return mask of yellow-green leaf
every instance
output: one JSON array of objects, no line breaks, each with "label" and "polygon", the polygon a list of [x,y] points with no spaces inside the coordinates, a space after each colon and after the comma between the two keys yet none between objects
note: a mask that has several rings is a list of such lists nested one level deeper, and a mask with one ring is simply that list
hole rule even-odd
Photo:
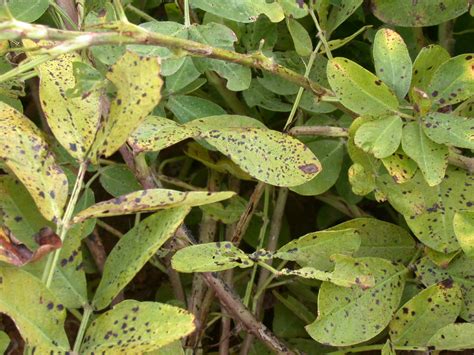
[{"label": "yellow-green leaf", "polygon": [[388,157],[382,159],[382,163],[388,172],[395,182],[399,183],[403,183],[411,179],[415,174],[418,168],[417,164],[411,159],[400,149],[392,155]]},{"label": "yellow-green leaf", "polygon": [[78,223],[90,218],[116,216],[140,212],[147,212],[183,206],[191,207],[220,201],[231,197],[236,194],[230,191],[218,192],[212,192],[198,191],[186,192],[164,189],[149,189],[134,192],[109,200],[97,203],[86,209],[80,212],[74,217],[73,222]]},{"label": "yellow-green leaf", "polygon": [[115,86],[117,90],[115,98],[111,101],[109,114],[98,133],[97,138],[94,144],[94,150],[99,155],[110,156],[123,145],[129,136],[150,113],[159,102],[161,97],[160,92],[163,82],[160,76],[160,63],[159,58],[153,57],[144,57],[132,52],[127,51],[109,70],[107,77]]},{"label": "yellow-green leaf", "polygon": [[60,304],[50,290],[46,288],[40,280],[28,273],[18,268],[4,267],[0,267],[0,312],[6,314],[13,319],[26,344],[39,354],[54,352],[55,353],[64,353],[70,350],[70,348],[64,328],[64,324],[66,317],[66,313],[64,305]]},{"label": "yellow-green leaf", "polygon": [[102,278],[96,292],[92,303],[96,309],[100,310],[108,306],[113,299],[132,279],[163,244],[167,239],[171,237],[189,212],[190,207],[178,207],[171,209],[160,211],[147,218],[141,222],[124,235],[114,247],[108,256],[105,263]]},{"label": "yellow-green leaf", "polygon": [[44,139],[41,132],[31,121],[16,110],[4,103],[0,102],[0,142],[0,158],[4,160],[5,164],[13,172],[29,191],[43,216],[49,220],[56,221],[61,218],[68,193],[68,182],[65,174],[57,164]]},{"label": "yellow-green leaf", "polygon": [[453,224],[454,232],[459,243],[465,254],[469,257],[474,258],[474,211],[469,211],[459,211],[455,213],[453,220]]},{"label": "yellow-green leaf", "polygon": [[457,116],[452,114],[448,114],[433,112],[424,117],[423,118],[423,129],[426,135],[433,141],[439,144],[443,144],[463,148],[474,149],[474,118]]},{"label": "yellow-green leaf", "polygon": [[356,63],[345,58],[335,58],[328,61],[327,72],[328,80],[331,87],[342,104],[351,110],[359,114],[380,115],[393,113],[398,108],[398,102],[397,98],[394,94],[379,78]]},{"label": "yellow-green leaf", "polygon": [[210,272],[221,271],[237,267],[246,268],[251,267],[254,263],[243,251],[236,247],[230,242],[218,242],[214,243],[208,243],[190,246],[179,250],[172,258],[172,266],[176,271],[189,273],[192,272]]},{"label": "yellow-green leaf", "polygon": [[450,324],[438,330],[428,342],[428,346],[432,347],[437,350],[450,350],[454,351],[474,349],[474,323],[457,323],[455,324]]},{"label": "yellow-green leaf", "polygon": [[[37,66],[40,80],[39,91],[40,104],[52,132],[62,146],[75,158],[79,160],[84,160],[92,145],[100,122],[100,92],[97,88],[82,96],[71,97],[65,92],[75,87],[76,81],[73,71],[73,62],[84,62],[77,52],[70,52]],[[36,43],[25,39],[24,43],[27,48],[37,47]],[[34,54],[29,55],[34,58]]]},{"label": "yellow-green leaf", "polygon": [[160,348],[191,333],[195,328],[193,315],[180,308],[165,304],[154,302],[140,302],[132,300],[127,300],[120,303],[111,310],[102,314],[92,322],[86,331],[80,354],[103,353],[112,355],[125,353],[130,354],[140,354]]},{"label": "yellow-green leaf", "polygon": [[287,26],[293,41],[296,52],[301,56],[309,56],[312,51],[312,42],[310,37],[308,33],[304,27],[296,20],[292,18],[287,18]]},{"label": "yellow-green leaf", "polygon": [[403,128],[402,145],[404,152],[417,163],[425,179],[429,186],[437,186],[443,179],[448,163],[448,149],[445,145],[441,145],[430,140],[425,134],[421,125],[416,122],[410,122]]}]

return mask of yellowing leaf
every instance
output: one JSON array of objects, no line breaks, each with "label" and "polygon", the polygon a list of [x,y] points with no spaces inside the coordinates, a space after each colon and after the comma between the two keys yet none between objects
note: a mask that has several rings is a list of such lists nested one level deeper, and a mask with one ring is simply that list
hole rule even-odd
[{"label": "yellowing leaf", "polygon": [[400,149],[392,155],[388,157],[382,159],[382,163],[395,182],[399,183],[403,183],[411,179],[415,174],[418,168],[417,164],[411,159]]},{"label": "yellowing leaf", "polygon": [[93,321],[87,329],[81,349],[80,354],[103,353],[112,355],[125,353],[130,354],[143,354],[171,343],[191,333],[195,328],[193,315],[182,309],[170,305],[154,302],[140,302],[132,300],[127,300],[120,303],[111,310],[101,315]]},{"label": "yellowing leaf", "polygon": [[103,275],[92,302],[95,308],[100,310],[106,307],[120,291],[124,287],[129,283],[136,274],[164,243],[167,239],[171,237],[189,212],[190,207],[179,207],[160,211],[145,219],[124,235],[114,247],[105,262]]},{"label": "yellowing leaf", "polygon": [[389,88],[377,77],[356,63],[345,58],[334,58],[328,62],[327,71],[327,76],[331,87],[342,104],[351,110],[359,114],[380,115],[393,113],[398,108],[398,102],[397,98]]},{"label": "yellowing leaf", "polygon": [[474,211],[459,211],[455,213],[453,220],[453,224],[454,232],[459,243],[465,254],[469,257],[474,258]]},{"label": "yellowing leaf", "polygon": [[194,245],[181,249],[172,257],[172,268],[180,272],[212,272],[225,270],[237,267],[245,268],[253,265],[254,263],[243,251],[236,247],[230,242],[218,242],[214,243],[209,243]]},{"label": "yellowing leaf", "polygon": [[110,200],[100,202],[80,212],[74,218],[72,223],[79,223],[89,218],[104,217],[142,212],[148,212],[157,210],[183,206],[191,207],[220,201],[231,197],[236,194],[230,191],[218,192],[204,192],[198,191],[186,192],[164,189],[150,189],[133,192]]},{"label": "yellowing leaf", "polygon": [[452,350],[454,351],[474,348],[474,324],[470,323],[458,323],[454,324],[450,324],[438,330],[428,342],[428,346],[431,346],[438,350]]},{"label": "yellowing leaf", "polygon": [[474,149],[474,118],[468,117],[462,117],[451,114],[447,114],[434,112],[423,118],[423,129],[425,133],[430,139],[439,144],[444,144],[461,148]]},{"label": "yellowing leaf", "polygon": [[65,174],[57,164],[44,139],[41,132],[35,125],[19,112],[1,101],[0,104],[0,157],[13,172],[29,191],[43,216],[49,220],[57,221],[61,218],[68,193],[68,182]]},{"label": "yellowing leaf", "polygon": [[[41,354],[53,352],[56,353],[64,353],[70,350],[67,337],[64,328],[64,324],[66,317],[65,307],[57,301],[52,292],[44,286],[41,281],[29,273],[17,268],[0,267],[0,312],[6,314],[13,319],[22,336],[35,353]],[[20,291],[20,286],[24,286],[24,290]]]},{"label": "yellowing leaf", "polygon": [[106,77],[116,86],[117,92],[116,97],[112,100],[108,116],[98,133],[96,142],[94,144],[94,150],[99,155],[103,154],[108,157],[123,145],[133,130],[148,116],[155,106],[159,103],[161,96],[160,92],[163,82],[159,75],[160,73],[160,65],[159,58],[153,57],[144,57],[132,52],[127,51],[109,70]]},{"label": "yellowing leaf", "polygon": [[246,172],[257,179],[276,186],[295,186],[311,180],[321,169],[321,164],[310,150],[302,143],[294,138],[276,131],[256,128],[237,128],[233,129],[212,130],[203,134],[203,138],[221,152],[236,163]]},{"label": "yellowing leaf", "polygon": [[[75,87],[76,81],[73,71],[73,62],[83,62],[79,53],[71,52],[36,66],[40,77],[39,93],[41,106],[52,132],[62,146],[75,158],[81,161],[85,159],[94,141],[100,121],[100,91],[95,89],[80,97],[69,97],[66,91]],[[27,48],[38,47],[35,43],[29,40],[23,41]],[[34,58],[34,54],[29,55]]]}]

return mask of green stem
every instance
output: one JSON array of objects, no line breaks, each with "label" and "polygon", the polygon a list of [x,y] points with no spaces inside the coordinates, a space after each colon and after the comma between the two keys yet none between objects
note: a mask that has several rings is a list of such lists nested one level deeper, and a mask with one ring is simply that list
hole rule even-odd
[{"label": "green stem", "polygon": [[[72,191],[67,207],[62,219],[57,228],[57,232],[62,242],[64,241],[68,231],[70,228],[70,222],[81,191],[85,174],[87,170],[87,161],[80,164],[78,173],[75,184]],[[54,273],[61,250],[62,249],[57,249],[54,253],[49,255],[46,266],[43,273],[42,280],[45,284],[48,289],[50,287],[52,282]]]},{"label": "green stem", "polygon": [[313,10],[312,9],[309,11],[312,18],[318,31],[318,36],[323,44],[324,48],[325,48],[325,52],[328,58],[329,59],[333,59],[332,52],[331,54],[330,47],[325,36],[325,32],[323,31],[315,14]]},{"label": "green stem", "polygon": [[139,16],[145,20],[152,22],[158,22],[156,19],[145,12],[130,4],[128,4],[126,8],[128,10]]},{"label": "green stem", "polygon": [[125,11],[122,4],[121,0],[113,0],[113,2],[116,12],[118,16],[119,20],[125,23],[128,23],[128,20],[126,16]]},{"label": "green stem", "polygon": [[79,354],[79,352],[85,332],[87,328],[89,319],[92,314],[93,310],[91,306],[87,304],[84,308],[84,312],[82,318],[79,330],[74,344],[73,351],[75,354]]},{"label": "green stem", "polygon": [[270,265],[262,261],[258,261],[257,264],[263,268],[268,270],[269,271],[273,274],[279,277],[280,273],[277,269],[274,268]]},{"label": "green stem", "polygon": [[190,13],[189,4],[189,0],[184,0],[184,23],[185,27],[189,27],[191,26]]}]

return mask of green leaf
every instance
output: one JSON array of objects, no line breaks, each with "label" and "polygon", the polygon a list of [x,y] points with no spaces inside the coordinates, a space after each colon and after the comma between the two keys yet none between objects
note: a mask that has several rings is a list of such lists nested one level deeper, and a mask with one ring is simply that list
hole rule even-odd
[{"label": "green leaf", "polygon": [[188,207],[179,207],[165,210],[156,213],[142,221],[124,235],[114,247],[105,262],[103,275],[94,297],[92,304],[98,311],[107,307],[117,294],[127,285],[146,263],[167,240],[172,237],[176,230],[182,223],[185,217],[191,209]]},{"label": "green leaf", "polygon": [[451,282],[453,281],[460,286],[463,296],[463,306],[461,310],[460,317],[469,322],[474,322],[474,284],[472,280],[474,276],[474,259],[469,258],[465,255],[461,255],[453,261],[446,267],[439,267],[436,265],[426,257],[420,259],[416,265],[415,271],[418,279],[426,286],[428,286],[442,282]]},{"label": "green leaf", "polygon": [[166,104],[166,106],[174,115],[179,123],[186,123],[195,119],[211,116],[220,115],[225,115],[226,111],[218,105],[211,101],[194,96],[174,95],[169,98]]},{"label": "green leaf", "polygon": [[405,1],[401,2],[397,0],[373,0],[371,8],[374,15],[382,21],[394,25],[408,27],[414,27],[431,26],[436,25],[454,18],[460,16],[468,10],[468,3],[464,0],[429,0]]},{"label": "green leaf", "polygon": [[301,185],[289,188],[293,191],[301,195],[308,196],[318,195],[323,193],[330,189],[336,182],[339,176],[342,167],[342,163],[344,152],[344,144],[342,140],[326,139],[322,139],[306,144],[307,147],[313,152],[320,162],[322,166],[322,171],[311,180]]},{"label": "green leaf", "polygon": [[412,89],[415,87],[426,92],[433,75],[441,65],[450,59],[449,53],[442,47],[438,45],[430,45],[421,49],[416,58],[413,65],[413,71],[411,87]]},{"label": "green leaf", "polygon": [[335,58],[328,61],[327,72],[328,79],[331,87],[342,104],[351,110],[359,114],[369,114],[374,116],[393,113],[398,108],[398,101],[396,97],[388,87],[379,79],[374,75],[356,63],[344,58]]},{"label": "green leaf", "polygon": [[369,270],[364,264],[359,262],[358,260],[343,254],[336,254],[331,257],[331,259],[335,264],[334,271],[330,272],[322,271],[312,267],[304,267],[300,269],[292,270],[284,268],[279,272],[283,275],[290,275],[330,282],[338,286],[347,287],[357,286],[366,289],[374,286],[374,279]]},{"label": "green leaf", "polygon": [[145,353],[169,344],[191,333],[195,328],[193,315],[180,308],[155,302],[140,302],[132,300],[127,300],[120,303],[111,310],[102,314],[90,324],[86,331],[80,354],[99,353]]},{"label": "green leaf", "polygon": [[403,100],[408,92],[410,86],[412,73],[412,62],[406,45],[402,37],[396,32],[387,28],[383,28],[377,32],[374,41],[373,53],[375,68],[377,76],[395,92],[399,100]]},{"label": "green leaf", "polygon": [[421,124],[414,122],[408,122],[403,129],[402,146],[405,153],[416,162],[429,186],[436,186],[443,180],[448,162],[448,148],[432,141],[425,134]]},{"label": "green leaf", "polygon": [[408,225],[418,239],[431,248],[443,253],[449,253],[460,249],[453,228],[453,219],[455,212],[466,209],[473,206],[474,198],[474,179],[467,171],[449,167],[446,176],[438,186],[432,187],[428,186],[420,173],[416,174],[410,181],[402,184],[397,184],[393,182],[392,178],[385,175],[380,177],[379,188],[386,196],[391,205],[399,212],[403,214]]},{"label": "green leaf", "polygon": [[190,207],[216,202],[232,197],[235,193],[230,191],[218,192],[210,192],[200,191],[184,192],[166,189],[148,189],[134,192],[109,200],[98,203],[76,214],[72,223],[78,223],[90,218],[106,217],[120,215],[142,212],[147,212],[183,206]]},{"label": "green leaf", "polygon": [[464,54],[451,58],[440,66],[433,75],[428,89],[428,93],[432,99],[433,103],[433,109],[458,103],[467,99],[474,95],[474,81],[473,76],[474,58],[474,54]]},{"label": "green leaf", "polygon": [[[349,36],[342,38],[328,41],[328,46],[330,51],[331,51],[335,50],[344,46],[350,42],[367,29],[372,27],[372,25],[367,25],[362,27],[358,30]],[[326,53],[326,51],[324,47],[320,49],[319,53]]]},{"label": "green leaf", "polygon": [[[40,280],[28,273],[18,268],[0,267],[0,312],[4,313],[13,319],[26,344],[39,353],[48,353],[52,351],[60,353],[70,350],[67,337],[64,328],[64,324],[66,317],[66,312],[64,306],[58,302],[52,292],[46,288]],[[23,285],[26,289],[20,293],[18,289],[19,285]]]},{"label": "green leaf", "polygon": [[470,323],[459,323],[457,324],[450,324],[438,330],[428,342],[428,346],[433,347],[437,350],[451,350],[455,351],[474,348],[474,339],[472,335],[474,332],[474,324]]},{"label": "green leaf", "polygon": [[278,249],[273,257],[290,261],[296,261],[299,265],[312,267],[319,270],[328,271],[332,269],[333,263],[330,258],[333,254],[343,254],[350,255],[356,252],[360,246],[361,240],[355,229],[350,228],[333,231],[329,230],[310,233],[303,236],[290,242]]},{"label": "green leaf", "polygon": [[[284,102],[276,95],[271,91],[267,89],[263,86],[259,80],[253,80],[251,83],[249,88],[243,92],[243,96],[248,106],[251,107],[259,106],[270,111],[283,112],[290,112],[292,107],[289,103]],[[291,84],[288,88],[292,89]],[[268,86],[268,83],[265,84]]]},{"label": "green leaf", "polygon": [[194,245],[181,249],[172,257],[172,266],[176,271],[189,273],[192,272],[210,272],[221,271],[237,267],[246,268],[251,267],[254,263],[244,252],[229,242],[218,242],[214,243],[210,243]]},{"label": "green leaf", "polygon": [[296,20],[292,18],[288,18],[286,23],[294,44],[295,49],[297,53],[301,56],[309,56],[313,50],[311,38],[305,28]]},{"label": "green leaf", "polygon": [[[164,76],[168,76],[177,72],[182,66],[185,60],[186,56],[178,56],[171,50],[165,47],[144,45],[128,45],[128,49],[143,56],[147,56],[160,57],[162,66],[161,73]],[[176,22],[166,21],[154,21],[142,23],[138,26],[148,31],[170,36],[181,39],[188,39],[188,34],[185,26]]]},{"label": "green leaf", "polygon": [[397,345],[426,346],[431,337],[440,329],[446,325],[453,323],[459,315],[462,303],[462,296],[460,287],[451,280],[447,280],[433,285],[424,290],[411,299],[400,308],[395,315],[389,326],[389,333],[392,343]]},{"label": "green leaf", "polygon": [[405,283],[404,270],[401,266],[392,264],[389,260],[378,258],[360,258],[359,262],[364,263],[373,275],[375,282],[374,286],[368,289],[362,289],[356,286],[346,288],[324,281],[318,293],[318,317],[315,322],[308,325],[306,329],[312,338],[319,342],[335,346],[346,346],[361,343],[370,339],[383,331],[390,321],[399,304]]},{"label": "green leaf", "polygon": [[73,69],[73,73],[75,80],[75,86],[71,88],[66,91],[66,96],[73,97],[86,96],[91,94],[95,89],[103,87],[103,82],[105,78],[97,69],[90,65],[86,63],[79,61],[74,61],[72,64]]},{"label": "green leaf", "polygon": [[396,355],[395,346],[389,341],[391,340],[387,340],[387,341],[381,350],[381,355]]},{"label": "green leaf", "polygon": [[403,123],[399,116],[394,115],[383,118],[376,119],[361,125],[357,130],[354,139],[356,145],[366,152],[373,154],[376,158],[381,159],[390,156],[398,150],[402,136]]},{"label": "green leaf", "polygon": [[247,205],[248,201],[241,197],[237,195],[228,200],[225,206],[222,203],[218,202],[211,204],[200,206],[200,209],[207,215],[213,219],[217,221],[221,222],[225,224],[231,224],[237,222],[244,213]]},{"label": "green leaf", "polygon": [[7,353],[7,349],[10,343],[10,338],[7,333],[3,332],[5,331],[0,331],[0,353],[6,354]]},{"label": "green leaf", "polygon": [[[85,159],[94,141],[97,128],[99,126],[101,113],[100,106],[100,90],[95,89],[82,96],[76,97],[68,96],[66,92],[75,88],[76,80],[73,67],[75,63],[85,64],[78,53],[73,52],[65,54],[41,64],[36,67],[40,79],[39,96],[41,106],[52,132],[59,142],[68,152],[73,157],[81,161]],[[38,48],[37,44],[30,40],[23,41],[26,48]],[[52,44],[47,42],[40,42],[41,45]],[[28,55],[34,60],[35,55]]]},{"label": "green leaf", "polygon": [[0,157],[8,168],[12,170],[29,191],[42,214],[47,220],[56,221],[61,218],[68,193],[67,179],[65,174],[57,164],[46,143],[41,132],[35,125],[19,112],[0,101],[0,129],[2,133],[0,140]]},{"label": "green leaf", "polygon": [[130,193],[136,191],[141,190],[141,186],[134,175],[127,166],[123,165],[110,165],[101,170],[100,177],[100,182],[103,188],[112,196],[116,197]]},{"label": "green leaf", "polygon": [[109,70],[106,77],[117,87],[117,93],[110,105],[109,115],[97,134],[97,138],[94,144],[94,150],[99,155],[110,156],[124,144],[130,134],[145,118],[159,102],[161,97],[160,92],[163,82],[159,75],[160,71],[159,59],[152,57],[143,57],[131,52],[126,52]]},{"label": "green leaf", "polygon": [[377,257],[387,259],[399,263],[407,264],[416,252],[416,243],[407,230],[396,225],[373,218],[356,218],[329,228],[329,231],[344,230],[349,229],[355,229],[361,241],[360,246],[353,255],[355,257]]},{"label": "green leaf", "polygon": [[[227,80],[226,86],[229,90],[236,91],[241,91],[247,89],[250,85],[252,77],[251,70],[247,67],[231,62],[208,58],[199,58],[195,57],[193,62],[198,70],[202,72],[210,70],[214,71]],[[233,44],[237,39],[236,34],[226,26],[216,23],[209,23],[209,24],[190,27],[188,30],[191,39],[195,41],[216,47],[230,50],[234,50]],[[233,5],[228,0],[225,4],[226,9],[224,13],[229,13],[229,7]]]},{"label": "green leaf", "polygon": [[[14,18],[19,21],[29,22],[33,22],[40,18],[47,10],[49,6],[49,0],[8,0],[7,5]],[[3,3],[0,7],[4,6]]]},{"label": "green leaf", "polygon": [[166,89],[169,94],[173,94],[184,90],[197,79],[199,78],[201,74],[194,65],[191,57],[186,57],[180,69],[175,73],[171,75],[166,77]]},{"label": "green leaf", "polygon": [[278,3],[282,8],[284,12],[287,17],[295,18],[296,19],[304,17],[309,14],[308,13],[308,5],[305,3],[299,2],[292,0],[277,0]]},{"label": "green leaf", "polygon": [[191,0],[191,5],[199,8],[207,12],[238,22],[248,23],[256,21],[259,15],[263,13],[273,22],[278,22],[284,19],[284,13],[282,7],[277,2],[269,3],[264,0],[230,0],[225,2],[225,3],[219,0]]},{"label": "green leaf", "polygon": [[341,24],[355,12],[363,2],[363,0],[343,0],[345,1],[334,2],[330,13],[328,19],[327,24],[327,28],[328,34],[332,32]]},{"label": "green leaf", "polygon": [[454,232],[461,247],[465,254],[470,258],[474,258],[474,211],[459,211],[454,214],[453,220],[453,224]]},{"label": "green leaf", "polygon": [[423,118],[423,129],[426,135],[433,141],[439,144],[444,144],[459,147],[461,148],[474,149],[474,118],[468,117],[462,117],[451,114],[448,114],[433,112]]},{"label": "green leaf", "polygon": [[277,186],[296,186],[308,181],[321,171],[321,164],[310,150],[298,140],[294,138],[276,131],[257,128],[235,128],[233,129],[216,129],[202,134],[202,138],[232,160],[243,170],[258,180]]},{"label": "green leaf", "polygon": [[41,215],[31,196],[22,184],[17,180],[9,176],[1,176],[0,179],[0,218],[1,224],[7,226],[15,237],[31,249],[35,249],[38,245],[34,240],[34,235],[42,228],[46,226],[53,228],[55,227]]},{"label": "green leaf", "polygon": [[418,168],[417,164],[411,159],[400,149],[392,155],[388,157],[382,159],[382,162],[387,171],[395,182],[399,183],[403,183],[409,181],[415,174]]}]

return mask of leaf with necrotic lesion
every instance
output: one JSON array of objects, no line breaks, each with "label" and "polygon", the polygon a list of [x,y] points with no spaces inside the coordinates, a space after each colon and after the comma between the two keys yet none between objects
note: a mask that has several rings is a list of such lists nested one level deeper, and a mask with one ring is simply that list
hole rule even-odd
[{"label": "leaf with necrotic lesion", "polygon": [[[160,92],[163,82],[160,76],[160,60],[156,57],[145,57],[132,52],[127,51],[109,70],[106,76],[115,86],[117,90],[115,98],[111,101],[109,113],[98,132],[92,150],[94,154],[109,156],[119,149],[126,141],[129,136],[151,112],[155,106],[159,103],[161,96]],[[96,156],[90,157],[94,160]]]},{"label": "leaf with necrotic lesion", "polygon": [[[81,96],[72,97],[67,91],[76,87],[76,79],[74,75],[74,63],[84,63],[80,55],[74,51],[57,57],[37,66],[37,70],[40,78],[39,91],[40,104],[53,134],[64,148],[75,158],[80,161],[85,159],[94,141],[100,122],[101,111],[100,106],[100,98],[101,92],[98,88],[94,88]],[[24,45],[28,48],[36,48],[40,46],[52,45],[52,42],[41,41],[37,44],[30,40],[24,40]],[[29,56],[34,58],[34,51],[30,51]]]},{"label": "leaf with necrotic lesion", "polygon": [[43,216],[49,220],[56,221],[61,218],[68,193],[68,182],[66,176],[55,160],[40,130],[22,114],[5,103],[0,102],[0,136],[0,157],[8,168],[13,172],[29,191]]},{"label": "leaf with necrotic lesion", "polygon": [[147,212],[183,206],[192,207],[217,202],[231,197],[236,194],[230,191],[216,192],[204,192],[200,191],[184,192],[166,189],[149,189],[134,192],[109,200],[95,204],[78,213],[73,219],[73,223],[78,223],[90,218],[105,217],[135,213],[140,212]]}]

